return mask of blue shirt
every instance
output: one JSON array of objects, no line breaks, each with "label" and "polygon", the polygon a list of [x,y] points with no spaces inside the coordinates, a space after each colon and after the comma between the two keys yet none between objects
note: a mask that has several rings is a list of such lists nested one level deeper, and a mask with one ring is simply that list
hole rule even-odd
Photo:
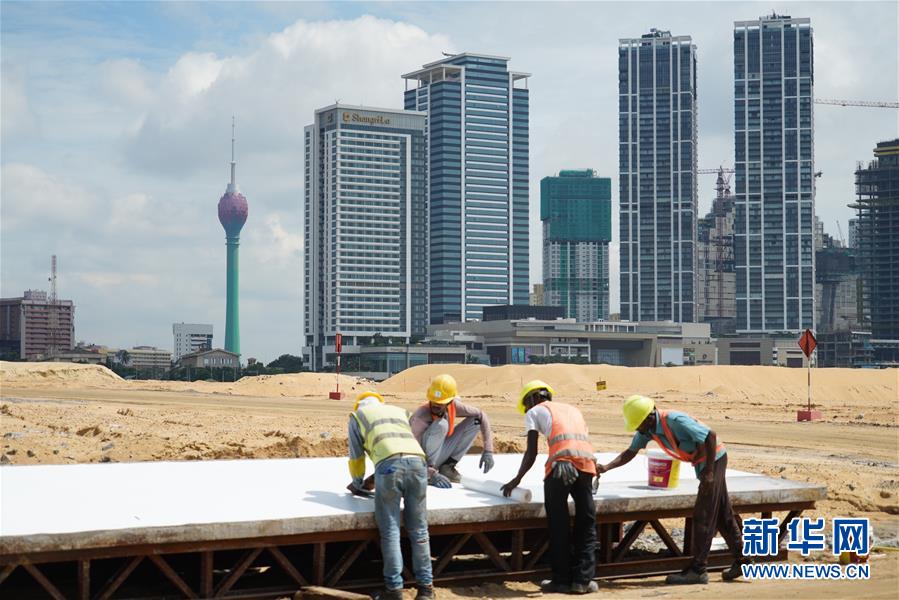
[{"label": "blue shirt", "polygon": [[[667,423],[681,450],[689,454],[695,452],[697,448],[704,444],[710,429],[685,413],[674,411],[667,411]],[[653,440],[652,436],[637,431],[632,440],[629,449],[636,452],[646,447],[649,442]],[[658,418],[655,425],[654,433],[668,449],[675,451],[669,444],[660,420]],[[697,477],[705,467],[705,461],[694,467]],[[723,447],[717,452],[715,457],[716,461],[727,453]]]}]

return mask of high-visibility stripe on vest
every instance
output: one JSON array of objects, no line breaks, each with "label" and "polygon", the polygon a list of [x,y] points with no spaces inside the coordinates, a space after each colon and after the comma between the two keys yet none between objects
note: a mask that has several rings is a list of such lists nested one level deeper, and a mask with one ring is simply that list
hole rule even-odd
[{"label": "high-visibility stripe on vest", "polygon": [[[446,406],[446,410],[445,415],[448,421],[448,428],[446,437],[452,436],[454,430],[456,413],[455,400],[451,400]],[[436,421],[444,417],[442,416],[436,416],[431,411],[432,422]],[[421,408],[427,408],[430,413],[430,403],[423,404]]]},{"label": "high-visibility stripe on vest", "polygon": [[364,448],[376,465],[383,460],[395,454],[411,454],[425,456],[420,446],[413,436],[406,411],[399,407],[377,403],[358,409],[353,414],[359,424],[364,442]]},{"label": "high-visibility stripe on vest", "polygon": [[552,417],[552,427],[548,441],[549,453],[545,468],[545,475],[549,476],[554,462],[561,460],[571,462],[579,471],[596,474],[594,451],[587,433],[587,427],[582,414],[578,409],[567,404],[551,401],[545,401],[540,404],[548,409]]},{"label": "high-visibility stripe on vest", "polygon": [[[705,450],[705,446],[697,444],[697,449],[692,453],[688,453],[679,448],[677,439],[673,434],[667,422],[668,412],[660,410],[658,413],[665,436],[670,445],[670,449],[654,432],[652,438],[664,452],[673,458],[685,462],[689,462],[695,466],[706,462]],[[716,448],[716,454],[725,448],[724,443],[718,442]],[[696,421],[703,425],[700,421]]]}]

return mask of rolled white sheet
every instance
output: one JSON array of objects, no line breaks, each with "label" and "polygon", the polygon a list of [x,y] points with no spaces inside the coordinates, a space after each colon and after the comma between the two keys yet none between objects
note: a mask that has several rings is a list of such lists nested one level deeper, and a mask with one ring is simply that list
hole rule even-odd
[{"label": "rolled white sheet", "polygon": [[[463,487],[483,493],[499,497],[503,497],[503,493],[501,489],[505,482],[494,480],[484,480],[471,478],[463,475],[460,482]],[[516,487],[511,494],[510,499],[518,502],[529,503],[532,501],[532,493],[528,488]]]}]

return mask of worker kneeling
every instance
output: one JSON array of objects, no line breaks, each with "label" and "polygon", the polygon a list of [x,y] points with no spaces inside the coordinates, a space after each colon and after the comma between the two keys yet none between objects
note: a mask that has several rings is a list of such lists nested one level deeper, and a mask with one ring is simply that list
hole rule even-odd
[{"label": "worker kneeling", "polygon": [[[446,373],[433,378],[427,390],[428,402],[417,409],[413,414],[410,421],[413,434],[425,452],[428,464],[428,482],[438,488],[450,488],[452,483],[459,483],[461,476],[455,466],[471,447],[479,430],[485,447],[478,464],[486,474],[494,465],[492,432],[486,414],[478,408],[466,405],[459,400],[456,380]],[[462,422],[457,422],[457,418],[462,418]]]},{"label": "worker kneeling", "polygon": [[385,590],[376,597],[382,600],[402,600],[403,581],[402,574],[403,562],[400,541],[400,504],[402,499],[405,526],[410,542],[414,575],[418,590],[417,599],[434,598],[426,503],[427,469],[424,453],[412,434],[409,424],[407,411],[399,407],[386,405],[379,394],[370,391],[361,393],[348,422],[349,468],[352,479],[349,488],[355,495],[371,497],[371,481],[363,479],[365,472],[365,452],[369,455],[375,466],[374,483],[375,518],[380,532]]},{"label": "worker kneeling", "polygon": [[[589,441],[587,427],[581,412],[575,407],[552,400],[553,390],[544,382],[535,379],[524,386],[518,401],[518,409],[525,417],[527,436],[527,447],[517,476],[502,487],[503,494],[508,497],[536,461],[539,432],[548,439],[549,453],[545,468],[544,499],[550,542],[549,547],[553,579],[542,581],[541,588],[546,592],[582,594],[596,592],[598,587],[595,581],[596,512],[593,498],[596,467],[593,449]],[[571,533],[568,507],[569,494],[575,501],[574,535]]]},{"label": "worker kneeling", "polygon": [[[598,466],[599,474],[628,463],[653,439],[670,457],[693,464],[699,482],[698,492],[693,514],[693,559],[691,565],[681,573],[669,575],[665,582],[673,584],[708,583],[706,568],[711,546],[716,530],[720,530],[736,560],[730,568],[723,573],[723,579],[732,580],[742,576],[742,533],[735,517],[726,487],[727,454],[723,444],[719,443],[715,432],[690,416],[680,412],[657,410],[652,399],[636,395],[625,400],[623,411],[627,431],[636,431],[629,448],[607,464]],[[708,465],[708,456],[715,456],[712,464]]]}]

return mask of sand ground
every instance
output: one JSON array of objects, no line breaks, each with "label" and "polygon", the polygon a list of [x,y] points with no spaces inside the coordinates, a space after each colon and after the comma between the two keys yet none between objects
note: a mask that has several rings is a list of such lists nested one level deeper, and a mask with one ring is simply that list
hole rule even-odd
[{"label": "sand ground", "polygon": [[[828,496],[811,516],[867,516],[871,519],[878,545],[899,545],[899,371],[821,369],[812,371],[814,405],[825,414],[823,421],[796,423],[794,412],[806,402],[806,373],[802,370],[762,367],[709,367],[638,369],[603,366],[482,367],[453,365],[418,367],[379,384],[342,377],[340,386],[352,396],[367,387],[378,389],[389,401],[411,408],[422,402],[429,379],[445,369],[458,379],[463,400],[486,409],[493,424],[498,452],[520,452],[523,448],[522,418],[514,409],[516,394],[523,382],[538,377],[554,386],[558,399],[577,405],[584,412],[596,450],[617,451],[626,447],[629,438],[622,429],[620,403],[631,393],[651,394],[662,407],[687,411],[714,428],[728,446],[731,468],[828,485]],[[0,363],[0,461],[7,464],[59,464],[106,461],[187,460],[341,455],[346,451],[345,428],[350,402],[325,399],[336,378],[332,375],[307,374],[246,378],[234,383],[124,381],[99,366]],[[891,553],[873,557],[870,582],[762,582],[723,584],[716,574],[709,586],[671,589],[655,578],[602,583],[601,596],[688,598],[750,596],[770,598],[896,597],[899,586],[899,555]],[[534,583],[510,583],[443,589],[443,597],[522,597],[540,594]],[[596,380],[607,382],[606,391],[595,391]]]}]

